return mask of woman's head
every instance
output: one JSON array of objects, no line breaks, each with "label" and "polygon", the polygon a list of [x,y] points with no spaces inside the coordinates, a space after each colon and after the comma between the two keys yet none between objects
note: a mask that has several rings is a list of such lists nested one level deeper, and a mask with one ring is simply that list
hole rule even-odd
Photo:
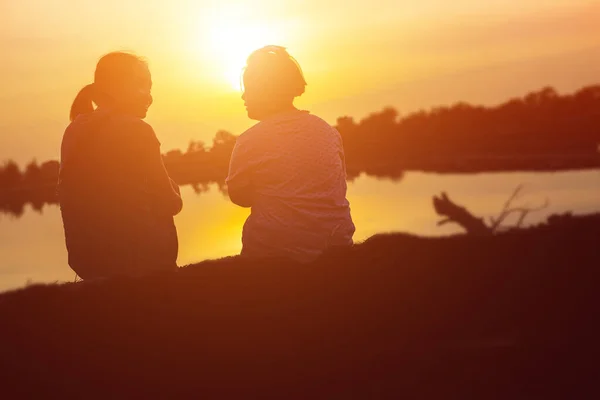
[{"label": "woman's head", "polygon": [[306,84],[300,67],[296,60],[288,54],[285,48],[277,46],[267,46],[253,52],[249,57],[243,75],[243,99],[247,108],[248,116],[252,119],[260,120],[273,114],[293,107],[293,100],[304,93]]},{"label": "woman's head", "polygon": [[147,63],[142,59],[134,54],[122,52],[113,52],[104,56],[98,61],[94,76],[94,83],[86,86],[81,90],[72,104],[70,117],[73,121],[78,115],[94,111],[93,102],[100,107],[109,107],[137,117],[144,118],[148,108],[152,103],[151,89],[152,85],[151,75]]}]

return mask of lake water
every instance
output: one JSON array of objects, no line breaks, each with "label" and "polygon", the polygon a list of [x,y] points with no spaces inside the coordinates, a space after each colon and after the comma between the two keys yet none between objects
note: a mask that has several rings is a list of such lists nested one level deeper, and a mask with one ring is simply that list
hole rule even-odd
[{"label": "lake water", "polygon": [[[446,190],[452,200],[467,207],[475,215],[489,217],[497,215],[517,185],[524,184],[523,194],[514,204],[534,207],[543,204],[547,198],[551,204],[545,209],[531,214],[525,222],[529,224],[543,221],[549,214],[566,212],[587,213],[600,211],[600,171],[555,173],[514,173],[455,175],[443,175],[409,172],[401,181],[379,180],[364,175],[349,184],[348,195],[356,228],[355,241],[361,241],[378,232],[402,231],[423,235],[442,235],[460,232],[460,228],[453,225],[437,226],[438,217],[433,210],[432,196]],[[28,283],[72,281],[75,273],[68,267],[60,212],[57,206],[46,206],[41,214],[29,209],[19,218],[0,214],[0,291],[21,287]],[[184,209],[176,218],[180,243],[179,266],[203,260],[237,254],[241,248],[241,228],[249,211],[235,206],[215,187],[205,193],[197,195],[190,186],[182,187]]]}]

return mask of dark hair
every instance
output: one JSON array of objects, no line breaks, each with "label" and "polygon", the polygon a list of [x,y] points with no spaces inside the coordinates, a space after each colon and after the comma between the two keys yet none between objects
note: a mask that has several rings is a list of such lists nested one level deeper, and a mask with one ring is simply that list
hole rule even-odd
[{"label": "dark hair", "polygon": [[296,59],[290,55],[284,47],[272,45],[269,45],[255,51],[248,57],[244,73],[250,70],[262,81],[266,84],[271,85],[286,93],[295,97],[302,95],[307,84],[300,66]]},{"label": "dark hair", "polygon": [[93,112],[94,110],[94,104],[99,105],[109,96],[114,93],[120,87],[135,85],[139,83],[142,68],[147,70],[147,62],[135,54],[124,52],[112,52],[105,55],[98,61],[94,76],[94,83],[87,85],[79,91],[71,106],[70,115],[70,120],[73,121],[78,115]]}]

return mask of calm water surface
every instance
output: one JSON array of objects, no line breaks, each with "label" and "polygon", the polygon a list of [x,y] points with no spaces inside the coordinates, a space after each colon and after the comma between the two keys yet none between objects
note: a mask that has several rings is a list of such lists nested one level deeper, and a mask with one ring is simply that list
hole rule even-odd
[{"label": "calm water surface", "polygon": [[[498,214],[506,200],[518,184],[525,184],[523,194],[514,204],[536,207],[548,199],[551,205],[542,211],[531,214],[525,223],[536,223],[546,218],[549,214],[570,211],[585,213],[600,211],[600,171],[534,174],[514,173],[467,175],[441,175],[409,172],[401,181],[378,180],[363,176],[349,184],[348,194],[356,227],[355,241],[361,241],[378,232],[402,231],[425,235],[442,235],[460,232],[460,228],[452,225],[437,227],[438,218],[433,211],[432,196],[445,190],[454,201],[465,206],[476,215],[490,217]],[[73,281],[74,273],[68,266],[59,207],[49,206],[41,214],[29,209],[20,219],[0,214],[0,291],[21,287],[27,283]],[[241,250],[241,231],[243,223],[249,212],[232,204],[214,186],[209,192],[198,195],[188,186],[182,188],[185,209],[176,218],[180,244],[178,263],[183,265],[207,259],[236,254]]]}]

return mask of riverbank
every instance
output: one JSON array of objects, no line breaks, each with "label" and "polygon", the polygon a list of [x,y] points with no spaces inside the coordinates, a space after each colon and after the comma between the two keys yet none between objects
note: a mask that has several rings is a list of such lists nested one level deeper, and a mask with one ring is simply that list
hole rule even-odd
[{"label": "riverbank", "polygon": [[[390,179],[398,182],[407,174],[413,172],[435,173],[441,175],[466,175],[488,173],[516,173],[520,172],[541,173],[564,173],[570,171],[600,171],[600,154],[586,155],[497,156],[493,157],[476,156],[461,158],[452,157],[408,158],[400,159],[393,164],[383,162],[366,164],[357,169],[350,163],[347,168],[348,180],[353,182],[361,175],[378,179]],[[8,186],[0,187],[0,213],[18,216],[23,214],[26,206],[30,205],[35,210],[42,210],[45,205],[57,205],[56,184],[58,180],[58,162],[48,162],[43,169],[45,174],[33,180],[16,180]],[[216,184],[222,191],[226,191],[225,184],[226,168],[217,169],[203,162],[180,161],[166,163],[167,167],[174,180],[181,186],[190,185],[196,193],[205,192],[212,185]]]},{"label": "riverbank", "polygon": [[2,359],[0,379],[7,398],[56,396],[95,398],[244,398],[255,397],[318,398],[387,398],[407,394],[414,398],[466,397],[489,398],[574,397],[592,384],[591,349],[600,331],[595,321],[598,292],[594,280],[600,260],[597,246],[600,235],[600,215],[556,218],[549,224],[496,235],[460,235],[438,238],[426,238],[403,234],[377,235],[350,249],[330,252],[312,265],[298,265],[282,260],[251,262],[235,257],[189,265],[174,274],[63,285],[36,286],[0,295]]}]

